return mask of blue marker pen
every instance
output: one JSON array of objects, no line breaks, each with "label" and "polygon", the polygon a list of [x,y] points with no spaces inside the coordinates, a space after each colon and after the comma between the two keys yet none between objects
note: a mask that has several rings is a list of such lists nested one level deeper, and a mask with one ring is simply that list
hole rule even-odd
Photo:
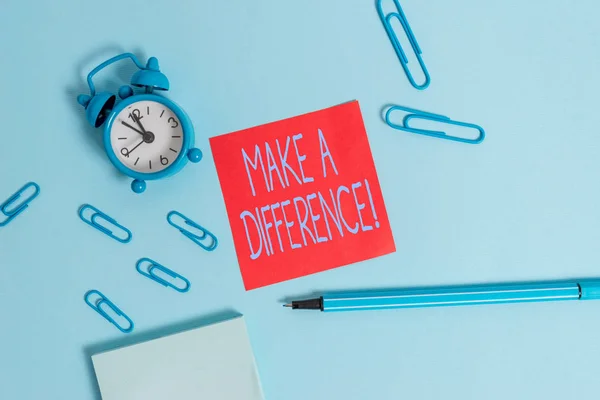
[{"label": "blue marker pen", "polygon": [[404,289],[375,292],[356,292],[325,294],[318,298],[296,301],[283,305],[294,309],[301,309],[320,310],[325,312],[428,307],[527,302],[574,300],[593,300],[600,299],[600,280],[583,280],[578,282],[516,283],[504,284]]}]

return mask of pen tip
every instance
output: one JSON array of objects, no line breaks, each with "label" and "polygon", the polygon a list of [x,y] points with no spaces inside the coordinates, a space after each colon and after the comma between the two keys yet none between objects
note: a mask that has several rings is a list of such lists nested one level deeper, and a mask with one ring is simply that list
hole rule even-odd
[{"label": "pen tip", "polygon": [[292,304],[284,304],[283,307],[292,307]]}]

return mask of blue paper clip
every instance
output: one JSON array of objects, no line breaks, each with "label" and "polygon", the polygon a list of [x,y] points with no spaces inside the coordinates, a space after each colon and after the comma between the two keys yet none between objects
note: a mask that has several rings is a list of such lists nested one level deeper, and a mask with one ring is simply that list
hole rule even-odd
[{"label": "blue paper clip", "polygon": [[[216,236],[206,229],[196,223],[177,211],[172,211],[167,214],[167,220],[170,225],[178,229],[184,235],[204,249],[208,251],[212,251],[216,249],[218,245],[218,241]],[[179,225],[178,225],[172,221],[172,217],[175,215],[180,217],[184,220],[185,224],[199,230],[201,232],[200,235],[191,232]],[[205,245],[202,241],[207,238],[208,237],[212,238],[212,243]]]},{"label": "blue paper clip", "polygon": [[[137,262],[136,266],[136,270],[141,274],[145,276],[166,287],[170,287],[181,293],[189,291],[191,284],[188,279],[167,268],[160,264],[155,261],[148,258],[142,258]],[[184,282],[185,284],[184,288],[179,287],[172,283],[160,277],[154,273],[154,269],[160,271],[176,280],[178,279]],[[148,262],[149,264],[146,272],[141,268],[143,263]]]},{"label": "blue paper clip", "polygon": [[[423,135],[466,143],[475,144],[481,143],[485,137],[485,132],[483,128],[475,124],[457,121],[452,120],[448,117],[441,115],[396,105],[394,105],[388,109],[385,115],[385,122],[392,128]],[[458,136],[449,135],[442,131],[435,131],[423,129],[412,128],[409,126],[409,122],[414,119],[426,120],[438,122],[450,125],[460,126],[477,130],[479,133],[478,137],[471,139]],[[400,110],[408,113],[403,119],[402,125],[396,124],[390,121],[390,114],[395,110]]]},{"label": "blue paper clip", "polygon": [[[134,326],[133,321],[116,306],[101,293],[97,290],[89,290],[84,296],[84,300],[90,307],[124,333],[129,333],[133,330]],[[129,324],[129,327],[125,328],[123,327],[105,311],[102,307],[103,304],[105,304],[118,316],[125,318]],[[96,295],[100,297],[96,301],[92,303],[89,299],[91,295]]]},{"label": "blue paper clip", "polygon": [[[131,241],[132,237],[131,231],[126,228],[118,223],[112,218],[94,207],[88,204],[84,204],[79,210],[79,216],[82,221],[91,226],[102,232],[112,238],[122,243],[127,243]],[[103,220],[109,223],[115,227],[121,230],[126,234],[125,238],[122,238],[116,235],[109,229],[101,225],[97,221],[96,223],[97,219]],[[89,219],[83,216],[85,210],[89,209],[93,211],[93,213]]]},{"label": "blue paper clip", "polygon": [[[39,195],[40,191],[39,185],[33,182],[29,182],[20,189],[1,204],[0,205],[0,212],[7,217],[4,221],[0,221],[0,228],[6,225],[10,222],[26,209],[31,201]],[[21,197],[29,188],[34,188],[33,193],[19,202],[17,202]]]},{"label": "blue paper clip", "polygon": [[[408,79],[413,87],[420,90],[426,89],[430,83],[430,76],[421,56],[422,52],[412,31],[398,0],[393,0],[397,8],[397,12],[392,12],[386,15],[383,10],[382,5],[382,0],[378,0],[376,4],[378,13],[403,68]],[[402,48],[397,36],[393,29],[391,22],[391,18],[396,18],[400,23],[409,41],[424,74],[425,79],[424,83],[420,85],[416,83],[408,67],[408,60],[405,53]]]}]

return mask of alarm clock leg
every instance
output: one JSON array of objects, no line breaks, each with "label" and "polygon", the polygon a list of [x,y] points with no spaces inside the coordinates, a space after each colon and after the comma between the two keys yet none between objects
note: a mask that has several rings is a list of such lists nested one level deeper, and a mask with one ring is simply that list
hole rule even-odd
[{"label": "alarm clock leg", "polygon": [[132,181],[131,187],[132,191],[139,194],[144,192],[146,188],[146,181],[136,179]]},{"label": "alarm clock leg", "polygon": [[198,163],[202,159],[203,155],[201,150],[197,148],[193,148],[189,150],[187,154],[189,160],[194,163]]}]

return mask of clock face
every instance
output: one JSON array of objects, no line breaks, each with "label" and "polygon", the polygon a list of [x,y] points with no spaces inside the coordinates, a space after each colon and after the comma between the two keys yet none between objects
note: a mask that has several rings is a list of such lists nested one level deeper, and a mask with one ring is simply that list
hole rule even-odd
[{"label": "clock face", "polygon": [[125,108],[115,117],[110,130],[110,142],[114,153],[121,163],[130,169],[142,173],[155,173],[166,169],[176,161],[182,150],[184,135],[181,122],[173,111],[164,104],[154,101],[143,100],[136,102]]}]

